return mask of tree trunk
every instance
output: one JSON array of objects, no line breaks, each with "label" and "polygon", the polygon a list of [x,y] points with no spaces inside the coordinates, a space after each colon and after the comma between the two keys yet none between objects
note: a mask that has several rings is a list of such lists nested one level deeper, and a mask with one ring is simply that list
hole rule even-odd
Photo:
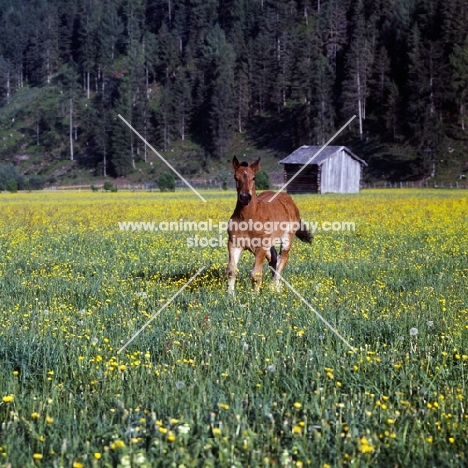
[{"label": "tree trunk", "polygon": [[50,55],[50,50],[51,49],[47,48],[46,61],[47,79],[47,84],[50,84],[51,80],[51,74]]},{"label": "tree trunk", "polygon": [[362,121],[363,117],[362,112],[362,103],[361,88],[360,77],[359,64],[359,60],[358,62],[357,83],[357,90],[358,108],[359,130],[360,138],[361,142],[363,138],[363,125]]},{"label": "tree trunk", "polygon": [[464,132],[465,128],[465,122],[464,109],[464,105],[465,104],[461,103],[460,107],[461,123],[462,129]]},{"label": "tree trunk", "polygon": [[324,100],[322,98],[321,103],[321,139],[320,143],[322,146],[325,142],[325,135],[326,131],[325,124],[325,106],[326,104]]},{"label": "tree trunk", "polygon": [[[145,102],[144,117],[144,136],[146,142],[147,140],[147,101]],[[144,149],[144,158],[145,164],[147,161],[147,147],[146,143],[143,145]]]},{"label": "tree trunk", "polygon": [[7,75],[6,92],[6,99],[7,105],[10,101],[11,92],[10,87],[10,73],[11,72],[7,71]]},{"label": "tree trunk", "polygon": [[146,93],[146,100],[150,99],[149,98],[149,71],[147,63],[147,60],[146,62],[145,71],[145,75]]},{"label": "tree trunk", "polygon": [[69,130],[70,150],[70,160],[73,161],[74,159],[73,137],[73,101],[71,97],[70,99],[70,125]]},{"label": "tree trunk", "polygon": [[239,85],[238,105],[238,129],[239,133],[242,133],[242,87],[243,86]]},{"label": "tree trunk", "polygon": [[185,139],[185,117],[183,112],[181,119],[181,140],[184,141]]},{"label": "tree trunk", "polygon": [[167,152],[168,148],[168,127],[166,115],[164,113],[164,123],[163,134],[163,138],[164,152]]}]

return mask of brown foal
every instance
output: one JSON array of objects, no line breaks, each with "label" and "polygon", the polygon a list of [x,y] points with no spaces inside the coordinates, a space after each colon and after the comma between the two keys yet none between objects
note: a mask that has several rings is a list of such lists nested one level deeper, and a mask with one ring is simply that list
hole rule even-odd
[{"label": "brown foal", "polygon": [[[255,262],[251,275],[254,291],[258,292],[262,281],[263,263],[266,259],[273,270],[273,284],[277,289],[280,284],[279,276],[286,266],[290,249],[295,235],[301,240],[310,243],[312,236],[301,221],[299,211],[291,197],[285,193],[279,193],[273,201],[269,202],[276,192],[269,191],[263,192],[257,197],[255,189],[255,175],[259,170],[259,159],[250,165],[245,162],[240,163],[235,156],[233,160],[234,177],[236,181],[237,193],[237,201],[235,209],[230,219],[228,229],[228,237],[229,261],[226,273],[228,277],[228,289],[230,293],[234,293],[238,261],[243,250],[248,250],[254,254]],[[275,249],[279,247],[279,254]]]}]

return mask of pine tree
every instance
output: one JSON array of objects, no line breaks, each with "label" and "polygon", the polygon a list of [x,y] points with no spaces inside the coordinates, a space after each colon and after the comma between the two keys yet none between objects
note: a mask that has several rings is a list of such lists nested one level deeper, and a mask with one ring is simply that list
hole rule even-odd
[{"label": "pine tree", "polygon": [[453,80],[452,85],[456,95],[455,99],[458,103],[461,126],[464,131],[465,129],[465,123],[466,109],[468,105],[468,34],[462,46],[455,43],[453,52],[450,57],[450,61],[453,71]]},{"label": "pine tree", "polygon": [[373,99],[376,110],[379,114],[382,112],[387,94],[389,90],[391,81],[390,76],[391,63],[386,48],[382,46],[377,50],[373,66],[372,75],[370,82],[370,90],[372,99]]},{"label": "pine tree", "polygon": [[431,176],[435,176],[435,160],[441,149],[444,138],[444,130],[442,121],[440,117],[441,103],[441,82],[440,78],[442,50],[438,42],[428,40],[422,41],[420,31],[417,24],[413,27],[410,44],[408,88],[410,92],[408,99],[407,122],[414,144],[423,154],[426,164],[430,169]]},{"label": "pine tree", "polygon": [[110,157],[112,153],[111,149],[112,127],[115,118],[115,114],[111,109],[109,100],[102,99],[102,95],[97,96],[93,107],[87,106],[86,108],[85,121],[88,127],[86,132],[87,138],[87,148],[89,148],[88,159],[94,162],[96,170],[96,174],[106,177],[110,175],[111,171]]},{"label": "pine tree", "polygon": [[249,54],[252,58],[251,63],[251,76],[252,96],[251,100],[255,113],[262,115],[266,112],[269,107],[272,92],[271,85],[274,66],[274,55],[270,45],[274,42],[270,39],[268,30],[261,30],[256,38],[250,42]]},{"label": "pine tree", "polygon": [[185,140],[186,132],[190,125],[191,121],[191,112],[192,104],[189,73],[185,67],[178,71],[173,84],[174,102],[175,107],[174,112],[175,121],[177,122],[178,136],[183,142]]},{"label": "pine tree", "polygon": [[66,63],[70,60],[77,60],[77,51],[75,48],[74,39],[75,33],[76,35],[75,25],[78,18],[78,13],[79,7],[78,2],[73,2],[69,0],[56,0],[57,6],[58,35],[59,39],[58,43],[59,57],[61,63]]},{"label": "pine tree", "polygon": [[297,111],[296,115],[297,127],[302,131],[297,136],[297,144],[305,143],[310,144],[323,144],[330,135],[334,127],[334,101],[333,88],[335,80],[334,72],[328,60],[322,53],[323,45],[319,36],[320,31],[315,28],[312,19],[308,19],[309,24],[304,24],[298,31],[298,37],[292,86],[292,98],[296,103]]},{"label": "pine tree", "polygon": [[157,119],[157,127],[158,139],[162,144],[164,153],[168,151],[172,137],[172,132],[174,124],[174,113],[172,83],[168,82],[161,90],[159,97],[156,113]]},{"label": "pine tree", "polygon": [[[91,154],[87,158],[96,161],[96,173],[105,177],[109,176],[112,171],[112,167],[111,163],[113,134],[117,130],[116,121],[117,115],[114,108],[114,102],[116,84],[114,79],[107,77],[102,86],[102,92],[95,95],[90,105],[86,104],[85,108],[86,136],[87,140],[86,144]],[[121,125],[123,125],[122,120],[118,119]],[[119,129],[122,133],[122,126]],[[96,153],[96,157],[92,156]]]},{"label": "pine tree", "polygon": [[157,113],[159,125],[159,137],[163,145],[164,151],[168,150],[171,140],[176,138],[179,133],[179,128],[176,110],[179,107],[177,101],[178,96],[175,82],[182,79],[178,74],[183,74],[180,54],[179,49],[179,39],[176,32],[171,33],[164,23],[158,35],[157,50],[157,58],[155,66],[157,78],[162,85],[159,98],[159,104]]},{"label": "pine tree", "polygon": [[101,3],[95,6],[93,0],[88,0],[80,5],[82,9],[79,14],[79,24],[78,35],[80,47],[79,54],[79,61],[84,77],[84,87],[86,90],[87,99],[89,100],[91,96],[91,81],[93,77],[97,79],[97,62],[99,53],[98,34],[98,30],[100,25],[101,7]]},{"label": "pine tree", "polygon": [[343,111],[346,117],[357,114],[360,139],[363,140],[363,123],[366,117],[366,105],[369,94],[369,80],[371,73],[374,56],[373,44],[368,30],[370,27],[366,22],[363,0],[358,0],[356,4],[351,25],[352,29],[350,48],[346,56],[346,66],[347,76],[343,83]]},{"label": "pine tree", "polygon": [[220,10],[220,25],[226,32],[227,41],[231,44],[236,53],[236,58],[234,70],[234,86],[235,112],[238,132],[242,133],[244,129],[244,124],[249,116],[250,92],[249,65],[248,41],[249,29],[249,22],[247,18],[249,14],[255,14],[249,7],[251,3],[244,0],[228,0]]},{"label": "pine tree", "polygon": [[24,86],[24,57],[29,35],[29,24],[25,24],[24,17],[20,8],[15,8],[11,5],[5,6],[0,15],[0,36],[2,39],[0,42],[0,55],[4,60],[2,67],[3,73],[3,77],[0,86],[4,87],[5,102],[9,102],[16,90]]},{"label": "pine tree", "polygon": [[324,52],[335,72],[338,67],[338,62],[339,56],[348,41],[347,34],[347,30],[348,22],[346,16],[346,11],[345,7],[341,1],[329,1],[318,7],[317,22],[317,28],[321,34]]},{"label": "pine tree", "polygon": [[[417,23],[413,28],[410,41],[409,66],[409,78],[408,82],[410,93],[408,104],[410,112],[410,117],[409,122],[417,128],[418,133],[424,133],[425,122],[428,120],[428,116],[436,114],[440,108],[442,82],[441,78],[442,68],[442,50],[439,43],[422,38]],[[427,133],[431,133],[430,129]]]},{"label": "pine tree", "polygon": [[184,12],[186,20],[185,25],[187,29],[188,38],[187,41],[194,50],[201,51],[204,46],[205,39],[207,36],[215,27],[218,21],[218,0],[190,0]]},{"label": "pine tree", "polygon": [[401,130],[399,122],[400,122],[399,116],[400,112],[401,100],[399,89],[397,85],[394,81],[391,81],[388,86],[388,95],[385,102],[384,109],[384,116],[385,128],[391,137],[395,141]]},{"label": "pine tree", "polygon": [[335,79],[335,75],[333,70],[327,59],[321,53],[315,59],[313,67],[315,71],[312,82],[312,92],[314,97],[311,110],[312,114],[313,135],[315,144],[323,145],[331,137],[334,127],[335,112],[334,107],[333,87]]},{"label": "pine tree", "polygon": [[11,72],[12,68],[11,63],[2,56],[0,56],[0,104],[4,104],[4,103],[8,104],[11,98]]},{"label": "pine tree", "polygon": [[133,126],[132,115],[132,94],[128,80],[121,80],[116,86],[116,93],[113,104],[113,111],[111,115],[110,130],[111,151],[110,164],[114,175],[119,176],[127,176],[135,167],[134,155],[132,152],[135,136],[134,132],[117,116],[121,115],[128,121],[130,117],[129,123]]},{"label": "pine tree", "polygon": [[41,39],[43,50],[42,56],[47,85],[51,83],[52,74],[58,70],[59,66],[59,21],[57,8],[51,4],[46,10],[45,14],[44,23],[41,28]]},{"label": "pine tree", "polygon": [[70,160],[74,161],[74,137],[73,133],[74,127],[74,119],[75,101],[77,96],[78,86],[78,80],[77,65],[72,61],[70,61],[67,66],[64,76],[64,81],[65,95],[69,105],[69,140],[70,156]]},{"label": "pine tree", "polygon": [[207,37],[204,49],[204,59],[210,84],[207,97],[208,111],[208,121],[210,144],[213,154],[218,158],[222,158],[226,151],[232,132],[234,113],[234,71],[235,56],[231,46],[227,42],[224,32],[217,24]]},{"label": "pine tree", "polygon": [[156,67],[157,77],[164,85],[171,79],[175,77],[178,68],[181,64],[181,59],[179,51],[179,41],[177,33],[170,32],[165,24],[164,24],[158,34],[157,41],[157,52]]},{"label": "pine tree", "polygon": [[453,46],[456,45],[460,46],[464,43],[466,36],[466,26],[468,23],[468,9],[466,4],[466,0],[447,0],[440,2],[441,16],[441,37],[442,41],[445,46],[445,53],[448,57],[453,51]]},{"label": "pine tree", "polygon": [[[141,0],[127,0],[124,9],[126,21],[126,59],[125,63],[126,75],[123,79],[127,81],[127,86],[131,96],[131,119],[133,127],[141,134],[146,136],[147,124],[147,73],[146,69],[147,63],[147,57],[145,56],[144,39],[144,12],[144,2]],[[133,170],[136,167],[135,162],[140,155],[140,151],[142,147],[145,155],[144,159],[146,160],[146,145],[138,138],[132,137],[130,144],[130,150]]]},{"label": "pine tree", "polygon": [[292,71],[293,56],[295,48],[295,40],[294,21],[297,14],[295,7],[295,2],[280,0],[272,2],[272,7],[267,17],[269,27],[273,34],[270,37],[275,41],[271,48],[274,52],[274,64],[272,80],[274,84],[272,97],[278,113],[281,113],[281,108],[286,106],[290,91],[290,86]]},{"label": "pine tree", "polygon": [[122,20],[118,13],[116,2],[108,0],[103,2],[103,12],[100,21],[100,26],[97,31],[97,39],[99,48],[97,64],[102,74],[101,82],[103,87],[102,91],[104,94],[104,87],[107,79],[111,74],[115,72],[114,67],[115,61],[118,51],[118,44],[124,29]]}]

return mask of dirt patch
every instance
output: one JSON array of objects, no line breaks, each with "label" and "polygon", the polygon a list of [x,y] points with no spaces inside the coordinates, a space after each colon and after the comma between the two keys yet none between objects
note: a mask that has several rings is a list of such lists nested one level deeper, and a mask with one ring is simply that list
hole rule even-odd
[{"label": "dirt patch", "polygon": [[73,166],[73,163],[70,163],[54,171],[52,175],[55,177],[59,177],[65,174],[71,170]]},{"label": "dirt patch", "polygon": [[29,160],[31,156],[26,154],[22,154],[24,155],[15,155],[13,158],[13,162],[15,163],[19,163],[23,161]]}]

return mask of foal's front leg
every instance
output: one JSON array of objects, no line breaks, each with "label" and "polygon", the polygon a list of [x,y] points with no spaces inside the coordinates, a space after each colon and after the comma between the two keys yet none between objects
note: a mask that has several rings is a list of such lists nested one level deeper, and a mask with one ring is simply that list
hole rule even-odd
[{"label": "foal's front leg", "polygon": [[252,282],[253,286],[254,292],[258,292],[259,291],[262,280],[263,268],[263,264],[266,257],[267,253],[264,248],[258,247],[254,253],[255,257],[255,262],[254,267],[251,273]]},{"label": "foal's front leg", "polygon": [[240,258],[241,252],[242,254],[243,249],[234,245],[230,240],[228,243],[229,256],[229,260],[226,272],[226,274],[228,277],[228,292],[233,295],[235,290],[235,285],[237,273],[237,265]]}]

